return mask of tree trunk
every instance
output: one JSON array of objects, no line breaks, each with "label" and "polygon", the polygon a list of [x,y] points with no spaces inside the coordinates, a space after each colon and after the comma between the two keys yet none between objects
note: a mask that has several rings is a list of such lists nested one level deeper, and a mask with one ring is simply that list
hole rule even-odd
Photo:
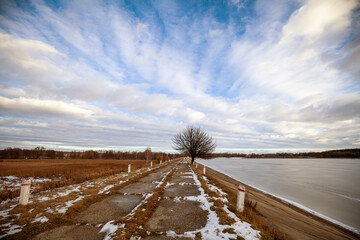
[{"label": "tree trunk", "polygon": [[194,162],[194,156],[191,156],[191,163],[193,166]]}]

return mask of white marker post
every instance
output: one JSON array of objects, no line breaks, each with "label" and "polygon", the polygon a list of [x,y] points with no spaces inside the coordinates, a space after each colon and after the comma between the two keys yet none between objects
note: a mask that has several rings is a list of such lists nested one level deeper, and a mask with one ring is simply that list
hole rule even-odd
[{"label": "white marker post", "polygon": [[162,164],[162,160],[160,160],[160,164]]},{"label": "white marker post", "polygon": [[30,190],[30,188],[31,180],[29,180],[25,181],[22,185],[21,183],[21,189],[19,203],[21,205],[27,205],[29,200]]},{"label": "white marker post", "polygon": [[206,173],[206,167],[204,165],[203,171],[203,175],[207,174]]},{"label": "white marker post", "polygon": [[245,198],[245,187],[241,185],[238,186],[237,201],[237,211],[242,212],[243,212],[244,208]]},{"label": "white marker post", "polygon": [[153,162],[151,160],[150,165],[151,168],[153,166]]},{"label": "white marker post", "polygon": [[128,173],[132,172],[131,171],[131,164],[128,164]]},{"label": "white marker post", "polygon": [[198,165],[196,162],[196,167],[197,169]]}]

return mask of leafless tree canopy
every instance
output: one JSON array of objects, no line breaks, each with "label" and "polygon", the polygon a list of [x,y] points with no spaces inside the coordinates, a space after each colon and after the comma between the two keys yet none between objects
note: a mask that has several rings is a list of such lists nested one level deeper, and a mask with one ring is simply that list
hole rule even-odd
[{"label": "leafless tree canopy", "polygon": [[145,153],[147,162],[149,159],[151,159],[152,155],[152,153],[151,148],[146,148]]},{"label": "leafless tree canopy", "polygon": [[191,156],[192,160],[192,164],[193,164],[195,157],[200,157],[206,154],[214,151],[216,146],[211,136],[210,136],[199,127],[188,126],[184,130],[180,131],[177,135],[174,136],[173,141],[173,148],[183,153]]}]

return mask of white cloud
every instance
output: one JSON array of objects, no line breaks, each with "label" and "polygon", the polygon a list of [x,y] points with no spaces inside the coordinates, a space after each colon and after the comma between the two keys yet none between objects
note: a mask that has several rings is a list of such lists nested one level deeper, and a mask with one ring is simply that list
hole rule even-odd
[{"label": "white cloud", "polygon": [[[159,3],[154,3],[156,15],[148,11],[142,18],[119,5],[96,3],[86,4],[76,1],[69,2],[59,9],[51,8],[44,3],[33,2],[33,15],[16,8],[15,4],[7,4],[6,12],[14,17],[0,16],[2,29],[0,35],[0,72],[4,77],[0,86],[0,106],[5,118],[14,120],[16,124],[2,122],[1,134],[14,141],[21,138],[21,128],[26,128],[25,138],[35,141],[37,137],[61,144],[87,145],[90,140],[92,145],[113,146],[112,139],[119,144],[169,145],[172,134],[188,124],[200,125],[211,133],[221,146],[268,148],[281,147],[285,148],[337,146],[350,146],[358,141],[360,103],[358,90],[351,88],[351,84],[357,84],[359,69],[356,64],[359,54],[357,41],[347,42],[350,35],[356,33],[352,12],[359,4],[355,0],[272,2],[262,0],[255,3],[256,18],[238,22],[230,13],[228,21],[216,18],[210,10],[201,14],[185,15],[174,1],[169,7]],[[65,133],[64,142],[55,138],[60,131]],[[238,7],[246,6],[245,1],[231,1]],[[64,124],[54,120],[53,116],[64,116]],[[16,136],[11,137],[10,130],[19,129]],[[85,129],[74,127],[72,123],[80,124]],[[73,132],[79,132],[79,138],[73,138]],[[34,121],[25,126],[20,124],[25,121]]]},{"label": "white cloud", "polygon": [[48,78],[52,79],[51,74],[61,72],[61,69],[49,62],[49,59],[63,55],[50,45],[39,41],[14,37],[8,34],[2,33],[0,31],[0,72],[11,79],[23,81],[37,82],[44,86],[51,86],[51,82]]},{"label": "white cloud", "polygon": [[244,8],[245,6],[246,0],[230,0],[231,3],[238,8]]},{"label": "white cloud", "polygon": [[[238,75],[245,76],[249,79],[248,83],[259,89],[261,93],[268,95],[277,95],[282,97],[299,99],[313,95],[320,94],[326,94],[331,95],[347,84],[341,80],[341,74],[336,68],[332,67],[330,61],[326,62],[322,57],[325,52],[332,51],[336,51],[337,46],[342,43],[345,34],[349,32],[352,11],[357,5],[356,1],[309,1],[291,16],[280,32],[280,39],[275,42],[271,39],[260,44],[253,42],[245,36],[233,44],[233,50],[230,56],[230,62],[234,68],[240,65]],[[235,83],[234,88],[240,85],[239,81]],[[276,31],[272,34],[278,34]]]},{"label": "white cloud", "polygon": [[203,113],[198,111],[195,111],[189,108],[186,109],[187,120],[191,123],[196,123],[200,121],[206,117],[207,116]]},{"label": "white cloud", "polygon": [[22,114],[39,116],[40,115],[56,115],[54,116],[70,115],[87,118],[91,117],[92,111],[83,107],[78,106],[74,104],[51,100],[32,99],[21,97],[13,99],[0,96],[0,109],[13,112]]},{"label": "white cloud", "polygon": [[328,43],[335,44],[343,39],[343,34],[350,29],[348,29],[351,23],[351,17],[352,11],[360,4],[355,0],[334,0],[330,1],[324,0],[310,0],[302,7],[293,13],[288,22],[283,28],[280,44],[294,44],[294,40],[300,48],[304,44],[308,45],[323,43],[321,44]]}]

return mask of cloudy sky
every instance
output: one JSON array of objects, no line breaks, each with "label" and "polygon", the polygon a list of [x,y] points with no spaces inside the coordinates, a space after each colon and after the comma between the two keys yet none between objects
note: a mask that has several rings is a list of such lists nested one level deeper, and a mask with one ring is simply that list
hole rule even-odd
[{"label": "cloudy sky", "polygon": [[217,144],[217,151],[248,152],[301,151],[360,147],[360,5],[358,0],[287,0],[171,1],[11,1],[1,0],[0,7],[0,148],[13,147],[31,148],[38,146],[59,150],[88,149],[143,150],[146,146],[156,150],[171,150],[171,137],[187,125],[199,126],[213,136]]}]

